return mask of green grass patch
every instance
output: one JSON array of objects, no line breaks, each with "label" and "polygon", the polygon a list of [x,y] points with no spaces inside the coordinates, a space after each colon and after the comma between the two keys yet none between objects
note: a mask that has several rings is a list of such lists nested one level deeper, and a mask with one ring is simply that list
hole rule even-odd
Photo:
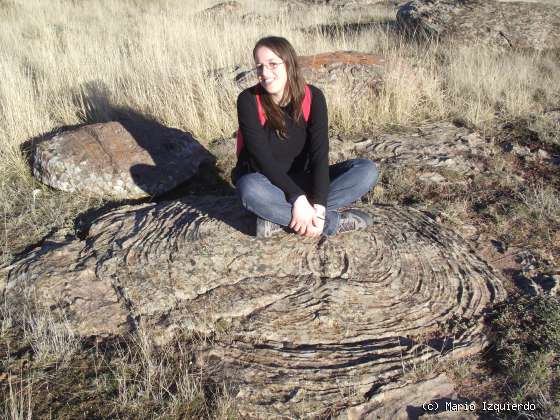
[{"label": "green grass patch", "polygon": [[497,372],[502,379],[502,398],[513,403],[523,403],[530,402],[535,404],[537,413],[516,413],[520,415],[542,416],[546,418],[560,414],[560,410],[555,403],[560,397],[560,299],[555,296],[529,296],[521,295],[508,302],[497,305],[493,310],[490,317],[494,346],[494,352],[489,353]]}]

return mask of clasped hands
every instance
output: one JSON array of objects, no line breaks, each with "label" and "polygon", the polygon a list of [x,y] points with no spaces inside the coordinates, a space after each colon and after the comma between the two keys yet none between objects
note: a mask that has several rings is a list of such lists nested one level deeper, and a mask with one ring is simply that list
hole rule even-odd
[{"label": "clasped hands", "polygon": [[318,237],[323,231],[325,220],[325,207],[318,204],[311,205],[305,195],[301,195],[295,201],[292,208],[292,219],[289,226],[292,229],[299,235],[309,237]]}]

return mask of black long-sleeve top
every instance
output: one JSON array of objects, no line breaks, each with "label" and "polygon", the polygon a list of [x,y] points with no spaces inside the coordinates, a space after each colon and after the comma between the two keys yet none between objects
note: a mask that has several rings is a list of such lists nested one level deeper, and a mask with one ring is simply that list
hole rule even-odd
[{"label": "black long-sleeve top", "polygon": [[311,193],[307,195],[310,202],[320,204],[326,207],[329,185],[329,167],[328,154],[329,150],[328,131],[328,115],[326,102],[323,92],[318,88],[309,84],[311,94],[311,109],[307,124],[296,125],[291,117],[292,109],[291,101],[287,106],[281,108],[284,112],[287,130],[287,139],[279,138],[267,122],[263,127],[259,120],[254,86],[246,89],[238,95],[237,107],[239,126],[243,136],[244,145],[236,166],[232,173],[232,180],[234,185],[243,174],[254,172],[260,172],[285,193],[287,199],[291,204],[301,195],[306,193],[292,180],[291,175],[302,172],[308,173],[311,178]]}]

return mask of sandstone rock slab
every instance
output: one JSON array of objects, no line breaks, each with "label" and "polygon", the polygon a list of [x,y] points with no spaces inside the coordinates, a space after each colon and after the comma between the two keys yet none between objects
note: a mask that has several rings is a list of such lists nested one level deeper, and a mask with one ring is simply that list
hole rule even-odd
[{"label": "sandstone rock slab", "polygon": [[[445,415],[437,418],[448,418],[468,420],[473,420],[479,417],[466,411],[456,413],[445,409],[447,404],[469,403],[459,399],[452,383],[446,375],[443,373],[427,379],[416,382],[405,383],[381,388],[377,394],[366,403],[351,408],[336,417],[336,420],[366,420],[383,419],[406,420],[413,418],[418,418],[424,415],[435,418],[437,412]],[[423,405],[429,403],[431,410],[424,410]]]},{"label": "sandstone rock slab", "polygon": [[40,181],[54,188],[66,191],[75,191],[118,198],[139,198],[149,196],[156,196],[172,189],[196,174],[200,165],[214,160],[213,156],[189,134],[176,129],[165,127],[156,123],[133,121],[121,123],[114,121],[107,123],[93,124],[62,132],[49,139],[45,139],[34,145],[33,154],[33,174]]},{"label": "sandstone rock slab", "polygon": [[500,2],[492,0],[413,0],[401,6],[397,13],[397,21],[402,29],[407,33],[415,37],[424,38],[428,37],[451,38],[463,44],[471,43],[477,45],[482,44],[500,49],[528,49],[542,51],[560,48],[560,6],[549,4],[517,2]]},{"label": "sandstone rock slab", "polygon": [[499,152],[478,133],[462,126],[457,126],[450,122],[422,124],[414,130],[395,133],[371,133],[357,136],[335,135],[330,138],[330,163],[348,159],[353,156],[360,155],[366,156],[377,162],[387,166],[400,167],[404,166],[418,168],[419,172],[426,181],[439,183],[444,181],[441,174],[434,174],[434,170],[458,175],[461,179],[479,173],[485,169],[480,157],[486,157]]},{"label": "sandstone rock slab", "polygon": [[207,334],[228,331],[217,335],[211,346],[196,349],[196,358],[221,365],[224,379],[235,383],[244,418],[279,418],[286,415],[321,413],[336,407],[365,403],[380,387],[399,382],[403,364],[418,363],[435,358],[461,356],[478,351],[485,343],[481,320],[487,306],[505,297],[501,276],[475,254],[467,241],[416,209],[382,205],[361,208],[374,217],[375,226],[323,240],[286,233],[263,241],[254,237],[255,217],[242,209],[237,197],[189,196],[173,202],[125,206],[99,217],[91,226],[85,239],[47,239],[44,244],[2,271],[2,298],[15,309],[35,295],[37,305],[63,308],[71,325],[82,335],[113,335],[136,329],[148,331],[162,343],[184,330]]}]

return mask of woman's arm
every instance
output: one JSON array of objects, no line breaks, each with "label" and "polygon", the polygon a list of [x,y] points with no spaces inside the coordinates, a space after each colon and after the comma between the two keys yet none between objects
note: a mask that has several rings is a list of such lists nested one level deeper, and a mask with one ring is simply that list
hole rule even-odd
[{"label": "woman's arm", "polygon": [[324,208],[326,205],[330,181],[329,176],[329,162],[328,113],[326,101],[324,95],[320,89],[313,86],[310,88],[312,92],[312,100],[310,116],[307,129],[310,143],[310,168],[312,176],[312,200],[315,204],[319,204]]}]

